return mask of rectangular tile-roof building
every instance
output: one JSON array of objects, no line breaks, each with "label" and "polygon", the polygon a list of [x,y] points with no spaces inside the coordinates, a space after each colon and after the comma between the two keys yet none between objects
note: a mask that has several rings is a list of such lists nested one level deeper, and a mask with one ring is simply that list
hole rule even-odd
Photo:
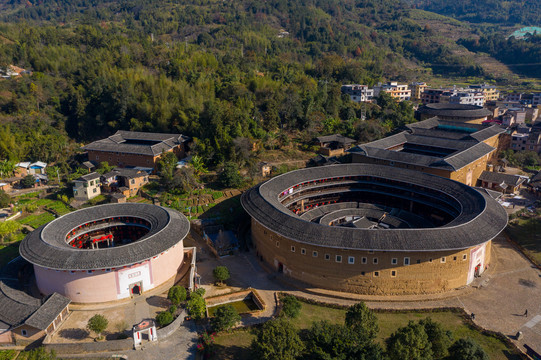
[{"label": "rectangular tile-roof building", "polygon": [[191,138],[180,134],[153,133],[124,131],[117,131],[115,134],[107,138],[93,142],[83,147],[84,150],[88,151],[88,157],[91,162],[98,163],[106,161],[111,165],[122,167],[138,167],[155,168],[159,158],[163,153],[172,152],[179,158],[183,158],[186,150],[185,145]]},{"label": "rectangular tile-roof building", "polygon": [[351,149],[353,162],[379,164],[412,169],[456,180],[471,186],[476,186],[481,173],[487,169],[487,165],[496,155],[499,144],[499,136],[506,131],[497,125],[487,126],[446,121],[435,117],[420,122],[407,125],[407,130],[391,136],[372,142],[360,145]]}]

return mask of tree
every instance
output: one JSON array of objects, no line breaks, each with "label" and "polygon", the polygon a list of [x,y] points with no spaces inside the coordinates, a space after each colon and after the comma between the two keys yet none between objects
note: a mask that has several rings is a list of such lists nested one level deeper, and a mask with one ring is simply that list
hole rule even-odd
[{"label": "tree", "polygon": [[410,321],[407,326],[400,328],[387,339],[387,353],[388,357],[394,360],[424,360],[433,358],[433,354],[430,342],[424,328],[421,324]]},{"label": "tree", "polygon": [[295,318],[299,316],[302,305],[299,300],[295,297],[290,295],[287,295],[282,298],[283,307],[282,310],[284,314],[290,318]]},{"label": "tree", "polygon": [[172,186],[176,189],[182,190],[180,192],[186,193],[190,192],[196,188],[198,188],[200,185],[191,167],[187,167],[185,166],[175,171],[172,181]]},{"label": "tree", "polygon": [[157,163],[157,165],[161,179],[163,183],[166,187],[170,187],[173,179],[174,170],[175,170],[178,160],[176,156],[173,152],[167,152],[163,153]]},{"label": "tree", "polygon": [[2,208],[6,207],[11,203],[11,199],[9,195],[3,190],[0,190],[0,208]]},{"label": "tree", "polygon": [[104,316],[100,314],[97,314],[90,318],[87,324],[87,328],[91,331],[97,334],[99,340],[103,337],[101,337],[102,332],[106,329],[108,325],[108,321],[105,316]]},{"label": "tree", "polygon": [[162,311],[156,316],[156,320],[161,327],[165,326],[169,324],[173,321],[173,314],[169,311]]},{"label": "tree", "polygon": [[214,317],[212,320],[212,326],[214,330],[218,332],[221,331],[226,331],[232,328],[235,324],[241,320],[241,318],[236,309],[232,305],[228,304],[227,305],[221,306],[215,311]]},{"label": "tree", "polygon": [[7,160],[8,159],[1,161],[0,162],[0,178],[7,177],[11,176],[13,174],[15,167],[15,161]]},{"label": "tree", "polygon": [[193,292],[190,297],[190,300],[188,300],[187,305],[187,309],[190,315],[195,319],[199,319],[203,318],[206,312],[206,304],[204,298],[196,292]]},{"label": "tree", "polygon": [[190,164],[192,168],[197,178],[198,177],[202,174],[208,172],[208,170],[205,165],[201,156],[194,155],[191,160]]},{"label": "tree", "polygon": [[33,187],[36,182],[34,176],[30,175],[26,175],[20,182],[21,184],[24,188],[28,188]]},{"label": "tree", "polygon": [[187,294],[186,289],[182,286],[174,286],[169,289],[168,294],[168,298],[174,305],[178,306],[181,302],[186,300]]},{"label": "tree", "polygon": [[213,271],[213,275],[216,280],[219,284],[223,284],[223,282],[230,278],[230,273],[227,267],[225,266],[217,266]]},{"label": "tree", "polygon": [[462,338],[455,342],[449,349],[449,358],[453,360],[489,360],[489,357],[480,345],[470,338]]},{"label": "tree", "polygon": [[429,316],[428,318],[418,321],[424,328],[431,346],[435,359],[442,359],[446,357],[448,353],[448,349],[452,342],[452,335],[450,331],[445,331],[440,323],[433,321]]},{"label": "tree", "polygon": [[15,221],[5,221],[0,223],[0,239],[5,240],[5,238],[21,229],[22,225],[19,223]]},{"label": "tree", "polygon": [[354,305],[349,308],[346,313],[345,324],[359,335],[360,339],[364,339],[364,341],[370,341],[376,337],[379,331],[379,327],[377,318],[374,312],[367,307],[363,301],[359,303]]},{"label": "tree", "polygon": [[243,180],[241,175],[240,175],[238,166],[232,162],[226,162],[223,169],[219,176],[219,181],[223,187],[230,187],[235,188],[241,185]]},{"label": "tree", "polygon": [[101,174],[104,174],[109,172],[113,170],[114,168],[114,166],[108,165],[110,164],[106,161],[102,162],[100,162],[98,167],[96,171],[97,172]]},{"label": "tree", "polygon": [[252,341],[252,347],[254,358],[266,360],[291,360],[295,359],[303,352],[305,347],[299,336],[297,329],[290,323],[282,319],[277,320],[271,320],[264,324],[257,334],[257,338]]},{"label": "tree", "polygon": [[325,321],[314,322],[307,335],[307,347],[310,359],[319,360],[335,359],[340,360],[358,359],[361,360],[374,360],[383,359],[383,351],[380,345],[372,342],[367,342],[359,338],[357,334],[350,328],[344,325],[335,324]]}]

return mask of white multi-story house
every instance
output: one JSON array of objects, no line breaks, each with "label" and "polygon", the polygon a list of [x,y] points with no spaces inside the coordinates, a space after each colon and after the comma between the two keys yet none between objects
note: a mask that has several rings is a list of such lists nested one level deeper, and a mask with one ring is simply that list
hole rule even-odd
[{"label": "white multi-story house", "polygon": [[356,102],[372,102],[374,95],[374,90],[367,87],[367,85],[351,84],[353,85],[343,85],[341,88],[341,92],[350,96],[351,101]]},{"label": "white multi-story house", "polygon": [[484,94],[480,92],[468,91],[457,91],[449,97],[449,103],[461,104],[465,104],[481,106],[485,105],[485,98]]}]

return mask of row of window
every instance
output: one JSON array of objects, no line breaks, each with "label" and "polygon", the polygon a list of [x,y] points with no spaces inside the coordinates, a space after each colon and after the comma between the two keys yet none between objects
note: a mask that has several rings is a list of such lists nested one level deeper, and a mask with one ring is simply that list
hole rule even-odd
[{"label": "row of window", "polygon": [[[348,256],[348,264],[355,264],[355,256]],[[411,263],[409,257],[403,257],[403,264],[407,266]],[[342,255],[335,255],[335,261],[341,263],[342,261]],[[391,258],[391,265],[398,265],[398,258]],[[367,257],[361,257],[361,264],[367,264],[368,260]],[[332,259],[330,254],[324,254],[324,259],[328,260]],[[379,259],[376,257],[372,258],[373,264],[378,264]],[[312,251],[312,257],[318,257],[318,251]],[[306,256],[306,249],[301,247],[301,254]],[[441,257],[440,260],[441,263],[446,263],[446,257]],[[467,259],[467,254],[463,254],[462,259],[463,261]],[[296,250],[295,246],[291,246],[291,252],[295,252]],[[434,260],[430,257],[429,261],[431,264]],[[421,259],[417,259],[417,264],[421,263]],[[275,246],[279,247],[279,241],[277,241]],[[457,256],[454,256],[453,259],[455,261],[457,260]],[[373,251],[369,251],[369,253],[373,253]]]}]

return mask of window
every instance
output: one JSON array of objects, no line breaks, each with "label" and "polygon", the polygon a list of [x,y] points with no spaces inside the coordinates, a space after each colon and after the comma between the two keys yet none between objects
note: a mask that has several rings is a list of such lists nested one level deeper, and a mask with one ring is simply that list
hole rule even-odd
[{"label": "window", "polygon": [[365,274],[364,270],[362,273],[361,271],[361,275],[364,276]]},{"label": "window", "polygon": [[420,264],[421,262],[420,258],[419,260],[418,258],[416,261],[417,264]]},{"label": "window", "polygon": [[314,257],[318,257],[318,252],[317,251],[313,251],[312,256]]},{"label": "window", "polygon": [[22,328],[21,333],[23,336],[27,336],[27,330],[23,329]]},{"label": "window", "polygon": [[135,184],[135,180],[133,179],[131,179],[131,184]]},{"label": "window", "polygon": [[278,241],[276,241],[276,247],[279,247],[280,246],[280,242]]},{"label": "window", "polygon": [[396,277],[396,272],[397,271],[393,270],[391,272],[391,277]]},{"label": "window", "polygon": [[330,254],[325,254],[325,260],[330,260]]},{"label": "window", "polygon": [[374,254],[374,251],[373,250],[369,250],[368,253],[369,254]]},{"label": "window", "polygon": [[336,255],[335,260],[336,262],[341,263],[342,261],[342,256],[340,255]]},{"label": "window", "polygon": [[397,263],[397,258],[392,258],[391,263],[392,265],[396,265]]},{"label": "window", "polygon": [[467,255],[465,253],[462,258],[463,261],[467,259]]},{"label": "window", "polygon": [[378,258],[376,257],[374,258],[373,259],[373,264],[378,264]]},{"label": "window", "polygon": [[104,270],[106,271],[104,272],[111,272],[111,269],[109,268]]},{"label": "window", "polygon": [[301,254],[304,255],[306,254],[306,249],[305,248],[301,248]]},{"label": "window", "polygon": [[291,246],[291,252],[295,252],[295,246]]},{"label": "window", "polygon": [[93,191],[93,193],[96,193],[97,192],[97,188],[94,188]]},{"label": "window", "polygon": [[446,258],[444,257],[441,258],[441,263],[445,263],[446,262]]},{"label": "window", "polygon": [[361,262],[362,264],[366,264],[367,262],[367,258],[366,257],[362,257]]},{"label": "window", "polygon": [[430,257],[429,262],[432,263],[433,261],[432,257],[431,259]]},{"label": "window", "polygon": [[455,262],[457,259],[457,257],[455,255],[453,259]]},{"label": "window", "polygon": [[349,256],[348,259],[348,264],[354,264],[355,262],[355,258],[353,256]]},{"label": "window", "polygon": [[379,271],[375,271],[374,273],[374,277],[379,277]]},{"label": "window", "polygon": [[72,274],[75,274],[75,271],[71,271],[68,273]]},{"label": "window", "polygon": [[405,257],[404,260],[404,265],[410,265],[410,259],[409,257]]},{"label": "window", "polygon": [[88,274],[92,274],[93,272],[93,270],[87,270],[87,271]]}]

